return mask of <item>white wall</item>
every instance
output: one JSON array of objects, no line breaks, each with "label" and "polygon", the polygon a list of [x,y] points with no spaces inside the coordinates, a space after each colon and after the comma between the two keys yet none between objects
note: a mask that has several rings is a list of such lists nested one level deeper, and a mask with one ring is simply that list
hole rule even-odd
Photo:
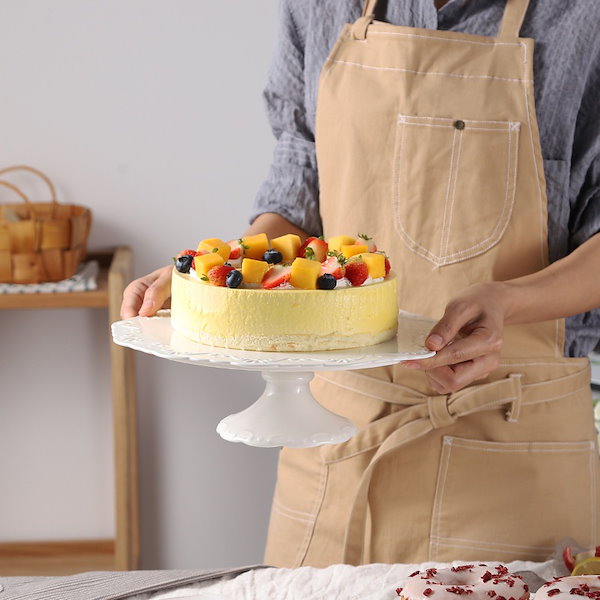
[{"label": "white wall", "polygon": [[[180,248],[193,247],[203,237],[235,238],[245,229],[251,201],[268,167],[273,143],[260,98],[276,33],[277,0],[210,2],[199,0],[1,0],[0,11],[0,166],[23,163],[40,168],[55,181],[62,201],[88,205],[95,215],[90,248],[127,244],[134,248],[136,276],[167,263]],[[107,537],[113,535],[111,418],[106,311],[0,311],[0,541],[65,538]],[[142,533],[142,568],[192,568],[255,563],[261,561],[278,453],[224,442],[213,430],[221,417],[246,407],[264,388],[258,374],[193,367],[143,355],[137,355]],[[28,189],[42,199],[43,186],[26,183]],[[14,202],[7,191],[1,193],[0,202]]]}]

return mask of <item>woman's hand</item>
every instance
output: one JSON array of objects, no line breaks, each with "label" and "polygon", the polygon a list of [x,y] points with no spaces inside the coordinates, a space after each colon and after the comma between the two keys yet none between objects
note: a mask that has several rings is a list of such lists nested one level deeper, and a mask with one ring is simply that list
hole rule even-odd
[{"label": "woman's hand", "polygon": [[136,316],[154,316],[158,310],[168,307],[170,298],[172,266],[167,266],[156,270],[149,274],[133,281],[125,288],[120,312],[123,319],[130,318]]},{"label": "woman's hand", "polygon": [[448,303],[443,317],[431,330],[426,340],[426,347],[437,352],[434,357],[416,361],[406,361],[403,365],[408,368],[424,370],[430,385],[434,391],[440,394],[452,393],[475,381],[486,378],[499,364],[507,307],[507,291],[503,283],[497,282],[471,285]]}]

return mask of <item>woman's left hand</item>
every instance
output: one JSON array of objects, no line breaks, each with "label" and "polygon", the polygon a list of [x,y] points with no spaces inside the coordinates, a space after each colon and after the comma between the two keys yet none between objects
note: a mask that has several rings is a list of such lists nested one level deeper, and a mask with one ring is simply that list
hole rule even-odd
[{"label": "woman's left hand", "polygon": [[507,305],[506,289],[501,282],[492,282],[469,286],[447,304],[443,318],[431,329],[426,341],[426,347],[437,352],[434,357],[401,363],[407,368],[424,370],[431,387],[439,394],[448,394],[461,389],[471,383],[485,378],[499,365]]}]

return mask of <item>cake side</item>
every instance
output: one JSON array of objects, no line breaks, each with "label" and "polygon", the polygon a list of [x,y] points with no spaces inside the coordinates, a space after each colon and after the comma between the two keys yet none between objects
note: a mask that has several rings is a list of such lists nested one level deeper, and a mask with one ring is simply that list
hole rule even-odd
[{"label": "cake side", "polygon": [[171,319],[173,328],[188,337],[201,343],[230,348],[267,351],[308,351],[342,349],[376,344],[392,338],[396,332],[397,319],[396,278],[391,274],[385,280],[369,285],[331,290],[280,289],[276,290],[252,289],[235,289],[210,285],[191,276],[174,270],[172,284]]}]

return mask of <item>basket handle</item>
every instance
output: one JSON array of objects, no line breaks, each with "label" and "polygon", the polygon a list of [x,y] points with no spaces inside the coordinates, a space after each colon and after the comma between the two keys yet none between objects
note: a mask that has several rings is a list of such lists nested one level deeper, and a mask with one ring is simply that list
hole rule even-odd
[{"label": "basket handle", "polygon": [[[37,169],[26,165],[16,165],[0,169],[0,175],[11,172],[24,170],[34,174],[45,182],[50,191],[52,205],[52,212],[51,217],[54,219],[57,201],[56,189],[52,182],[44,173]],[[2,181],[2,185],[9,187],[17,192],[23,198],[27,205],[31,217],[33,213],[30,200],[15,186],[11,185],[7,185],[7,182]]]}]

